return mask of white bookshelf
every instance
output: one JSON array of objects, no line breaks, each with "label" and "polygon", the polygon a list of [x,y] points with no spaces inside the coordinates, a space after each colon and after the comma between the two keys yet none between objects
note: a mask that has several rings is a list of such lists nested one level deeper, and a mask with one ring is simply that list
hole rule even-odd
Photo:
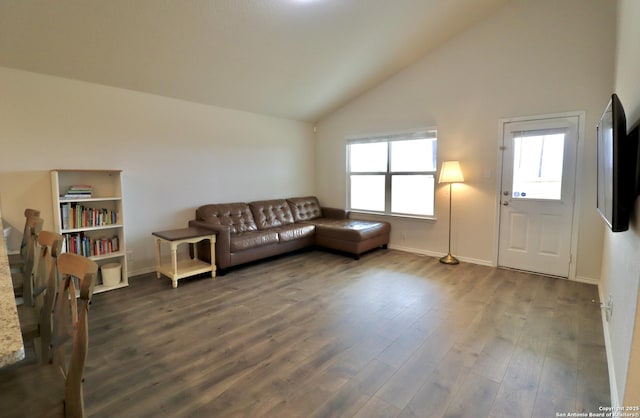
[{"label": "white bookshelf", "polygon": [[[94,293],[98,293],[128,286],[128,281],[125,238],[124,229],[125,224],[124,219],[122,192],[122,170],[89,170],[62,169],[51,171],[54,223],[55,231],[63,235],[70,234],[80,234],[95,240],[118,238],[118,250],[104,254],[87,256],[101,266],[107,263],[119,262],[122,267],[121,282],[114,286],[106,286],[101,283],[96,285]],[[118,214],[116,223],[91,226],[87,225],[80,225],[63,227],[63,207],[66,203],[72,206],[80,205],[86,209],[106,209]],[[91,185],[93,194],[90,198],[63,198],[69,188],[75,185]]]}]

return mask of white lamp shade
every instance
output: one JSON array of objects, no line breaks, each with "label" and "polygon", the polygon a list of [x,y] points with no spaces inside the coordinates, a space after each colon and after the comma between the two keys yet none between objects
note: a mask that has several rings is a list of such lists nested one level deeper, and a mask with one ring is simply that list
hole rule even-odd
[{"label": "white lamp shade", "polygon": [[444,161],[442,164],[439,179],[439,183],[457,183],[464,182],[464,178],[458,161]]}]

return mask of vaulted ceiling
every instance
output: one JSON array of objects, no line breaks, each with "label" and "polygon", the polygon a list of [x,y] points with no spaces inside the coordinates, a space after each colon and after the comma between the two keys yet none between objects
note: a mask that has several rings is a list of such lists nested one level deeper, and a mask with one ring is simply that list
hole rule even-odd
[{"label": "vaulted ceiling", "polygon": [[0,65],[208,104],[300,120],[315,121],[415,61],[453,36],[494,12],[509,0],[92,0],[1,0],[0,5]]}]

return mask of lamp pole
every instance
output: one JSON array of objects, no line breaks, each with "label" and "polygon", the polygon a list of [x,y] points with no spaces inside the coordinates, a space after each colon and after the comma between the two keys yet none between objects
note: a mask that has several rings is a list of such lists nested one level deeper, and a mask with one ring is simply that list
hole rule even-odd
[{"label": "lamp pole", "polygon": [[448,244],[448,254],[451,255],[451,230],[452,220],[451,222],[452,216],[452,183],[449,183],[449,198],[450,202],[449,207],[449,220],[448,218],[449,223]]},{"label": "lamp pole", "polygon": [[449,229],[448,234],[448,251],[447,255],[439,259],[440,262],[446,264],[459,264],[459,261],[451,253],[451,241],[452,219],[452,183],[464,182],[464,177],[461,171],[459,161],[444,161],[441,168],[439,180],[439,183],[449,183],[449,221],[448,225]]},{"label": "lamp pole", "polygon": [[449,182],[449,220],[448,243],[448,251],[447,255],[439,259],[440,262],[446,264],[459,264],[459,260],[453,256],[452,257],[451,250],[451,230],[452,208],[452,182]]}]

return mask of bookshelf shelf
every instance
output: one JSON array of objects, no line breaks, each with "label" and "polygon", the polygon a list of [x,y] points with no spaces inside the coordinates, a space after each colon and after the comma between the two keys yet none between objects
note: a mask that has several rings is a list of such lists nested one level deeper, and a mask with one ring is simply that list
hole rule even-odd
[{"label": "bookshelf shelf", "polygon": [[59,197],[60,202],[63,203],[76,203],[89,202],[112,201],[118,201],[122,200],[121,197],[104,197],[82,198],[71,198]]},{"label": "bookshelf shelf", "polygon": [[90,256],[89,258],[92,260],[97,261],[111,259],[122,257],[126,256],[123,252],[119,251],[115,252],[114,252],[101,255],[97,256]]},{"label": "bookshelf shelf", "polygon": [[121,224],[111,224],[113,225],[108,225],[92,227],[85,227],[70,229],[63,229],[59,232],[62,234],[75,233],[90,231],[95,231],[111,229],[121,228],[124,226]]},{"label": "bookshelf shelf", "polygon": [[[62,169],[51,171],[54,221],[55,230],[66,238],[63,251],[81,253],[101,265],[116,262],[121,264],[121,281],[115,286],[105,286],[100,279],[93,293],[98,293],[128,286],[128,280],[124,226],[122,188],[122,172],[118,170],[91,170]],[[86,196],[63,197],[68,193],[80,189],[87,189]]]}]

